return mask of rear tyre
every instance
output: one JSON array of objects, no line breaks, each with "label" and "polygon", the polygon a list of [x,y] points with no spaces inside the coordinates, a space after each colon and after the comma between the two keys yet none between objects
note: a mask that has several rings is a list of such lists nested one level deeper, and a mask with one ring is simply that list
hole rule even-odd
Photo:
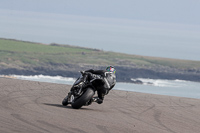
[{"label": "rear tyre", "polygon": [[77,109],[81,108],[82,106],[86,104],[86,102],[87,102],[92,98],[95,93],[93,89],[91,88],[87,88],[87,89],[81,97],[80,97],[72,103],[72,108]]},{"label": "rear tyre", "polygon": [[62,104],[63,106],[67,106],[68,104],[68,95],[63,99]]}]

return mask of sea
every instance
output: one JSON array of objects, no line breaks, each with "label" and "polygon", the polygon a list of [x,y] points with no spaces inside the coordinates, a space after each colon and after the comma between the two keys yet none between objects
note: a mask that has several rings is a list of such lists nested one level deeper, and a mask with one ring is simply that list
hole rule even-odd
[{"label": "sea", "polygon": [[[128,91],[145,93],[154,94],[165,95],[170,96],[174,96],[190,98],[200,99],[200,82],[194,82],[182,80],[173,80],[153,79],[146,79],[140,78],[137,80],[141,80],[144,84],[125,83],[121,82],[117,82],[114,88],[112,89],[117,90],[121,90]],[[61,84],[73,85],[74,81],[75,83],[76,78],[68,77],[54,76],[36,75],[32,76],[14,75],[9,75],[9,76],[17,79],[34,81],[45,82]]]}]

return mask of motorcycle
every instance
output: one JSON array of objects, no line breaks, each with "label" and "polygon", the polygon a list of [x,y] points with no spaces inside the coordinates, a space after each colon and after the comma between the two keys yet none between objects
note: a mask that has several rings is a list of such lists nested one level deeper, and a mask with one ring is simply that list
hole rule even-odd
[{"label": "motorcycle", "polygon": [[72,86],[72,87],[70,91],[67,96],[63,99],[62,104],[64,106],[68,106],[66,105],[71,104],[72,108],[77,109],[81,108],[82,106],[86,106],[91,105],[92,102],[98,102],[98,98],[96,97],[92,97],[95,95],[95,91],[96,91],[98,87],[97,87],[101,82],[86,81],[85,83],[84,78],[84,73],[83,71],[79,72],[81,73],[80,77],[76,80]]}]

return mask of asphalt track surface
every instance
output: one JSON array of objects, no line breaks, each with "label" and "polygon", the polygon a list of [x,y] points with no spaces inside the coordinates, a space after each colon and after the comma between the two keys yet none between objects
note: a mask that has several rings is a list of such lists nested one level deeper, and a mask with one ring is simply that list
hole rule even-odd
[{"label": "asphalt track surface", "polygon": [[107,97],[105,97],[104,103],[100,105],[94,103],[90,106],[85,106],[80,109],[73,109],[69,106],[65,107],[60,104],[71,86],[61,84],[45,83],[5,78],[0,78],[0,133],[78,133],[200,133],[200,99],[183,98],[148,94],[123,91],[112,90]]}]

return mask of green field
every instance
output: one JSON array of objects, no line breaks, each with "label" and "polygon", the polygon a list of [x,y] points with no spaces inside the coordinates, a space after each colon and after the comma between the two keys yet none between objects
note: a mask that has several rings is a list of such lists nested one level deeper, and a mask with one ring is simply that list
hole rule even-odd
[{"label": "green field", "polygon": [[112,52],[86,48],[70,46],[71,45],[64,45],[50,44],[48,45],[30,42],[6,39],[0,39],[0,66],[6,67],[14,66],[16,67],[21,66],[25,67],[32,66],[39,66],[51,64],[75,64],[98,65],[108,65],[108,64],[120,66],[127,66],[131,67],[134,66],[141,67],[146,68],[144,67],[163,66],[172,67],[180,69],[200,69],[200,61],[195,61],[183,60],[151,57],[134,55],[130,55],[121,53]]}]

